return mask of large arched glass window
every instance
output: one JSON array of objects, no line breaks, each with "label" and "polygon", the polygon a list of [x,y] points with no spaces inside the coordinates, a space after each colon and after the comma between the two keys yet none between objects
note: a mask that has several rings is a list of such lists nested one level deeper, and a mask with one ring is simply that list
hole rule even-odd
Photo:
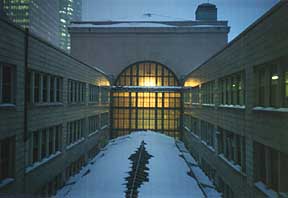
[{"label": "large arched glass window", "polygon": [[150,62],[141,62],[128,67],[120,74],[116,81],[116,86],[178,86],[179,84],[178,80],[173,72],[171,71],[166,67],[158,63]]},{"label": "large arched glass window", "polygon": [[174,73],[164,66],[158,63],[152,62],[141,62],[133,64],[125,69],[118,77],[115,82],[115,85],[112,90],[112,136],[115,137],[128,134],[134,131],[143,130],[151,130],[156,131],[178,138],[180,130],[180,97],[181,99],[180,91],[179,82]]}]

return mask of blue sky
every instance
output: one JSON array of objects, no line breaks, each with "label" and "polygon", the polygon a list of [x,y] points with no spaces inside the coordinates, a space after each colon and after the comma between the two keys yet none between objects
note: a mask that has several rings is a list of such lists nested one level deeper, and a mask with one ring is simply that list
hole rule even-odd
[{"label": "blue sky", "polygon": [[[195,20],[195,11],[198,5],[209,1],[201,0],[83,0],[83,20],[177,20],[181,19],[190,20]],[[210,0],[210,3],[216,4],[218,11],[218,20],[228,20],[231,30],[229,34],[229,41],[230,41],[261,16],[280,0]],[[149,18],[143,14],[149,13],[156,14]]]}]

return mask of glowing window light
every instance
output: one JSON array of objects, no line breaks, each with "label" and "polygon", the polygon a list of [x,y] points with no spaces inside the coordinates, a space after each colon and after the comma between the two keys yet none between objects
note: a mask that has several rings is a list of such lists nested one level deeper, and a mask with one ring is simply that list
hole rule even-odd
[{"label": "glowing window light", "polygon": [[156,78],[152,77],[144,77],[142,83],[141,82],[140,86],[148,86],[149,87],[156,86]]},{"label": "glowing window light", "polygon": [[272,80],[278,80],[279,78],[279,76],[277,75],[273,75],[272,78]]}]

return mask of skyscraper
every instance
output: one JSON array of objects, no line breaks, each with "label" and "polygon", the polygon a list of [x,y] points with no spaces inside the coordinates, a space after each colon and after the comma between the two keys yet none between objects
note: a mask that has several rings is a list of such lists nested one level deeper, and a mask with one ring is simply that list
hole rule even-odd
[{"label": "skyscraper", "polygon": [[71,21],[80,21],[82,17],[82,0],[60,0],[59,10],[60,20],[60,33],[59,31],[60,37],[60,48],[64,49],[64,50],[69,52],[71,47],[70,44],[70,35],[68,31],[68,27]]},{"label": "skyscraper", "polygon": [[56,46],[59,46],[59,36],[58,38],[59,30],[59,18],[58,9],[59,5],[58,0],[51,0],[47,1],[39,0],[20,0],[22,1],[3,0],[3,7],[5,14],[9,17],[11,21],[25,28],[29,28],[31,32]]}]

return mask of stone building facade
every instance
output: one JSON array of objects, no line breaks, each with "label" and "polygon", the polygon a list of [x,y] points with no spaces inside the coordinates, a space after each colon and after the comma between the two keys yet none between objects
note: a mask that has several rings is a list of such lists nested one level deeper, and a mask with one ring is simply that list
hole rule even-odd
[{"label": "stone building facade", "polygon": [[85,64],[68,55],[59,49],[44,41],[6,20],[1,18],[0,23],[1,35],[0,50],[0,94],[0,164],[0,192],[41,194],[46,195],[52,195],[67,179],[78,171],[85,164],[89,157],[94,156],[109,139],[109,82],[105,74],[98,69]]},{"label": "stone building facade", "polygon": [[287,33],[288,7],[287,1],[282,1],[243,32],[223,49],[203,64],[192,71],[186,78],[184,86],[184,126],[183,131],[184,141],[195,158],[200,163],[202,167],[223,193],[224,197],[286,197],[288,190],[288,148],[287,144],[288,136],[287,132],[288,126],[288,41]]},{"label": "stone building facade", "polygon": [[[182,78],[194,68],[202,63],[227,44],[227,36],[230,29],[227,21],[217,21],[217,9],[215,5],[209,3],[209,6],[202,9],[196,21],[189,20],[185,21],[104,21],[73,22],[69,29],[71,36],[71,54],[80,60],[88,64],[98,66],[109,75],[112,75],[115,80],[122,70],[135,62],[146,61],[155,61],[167,66],[176,74],[178,78]],[[210,7],[213,11],[209,20],[206,20],[205,11],[210,13]]]}]

